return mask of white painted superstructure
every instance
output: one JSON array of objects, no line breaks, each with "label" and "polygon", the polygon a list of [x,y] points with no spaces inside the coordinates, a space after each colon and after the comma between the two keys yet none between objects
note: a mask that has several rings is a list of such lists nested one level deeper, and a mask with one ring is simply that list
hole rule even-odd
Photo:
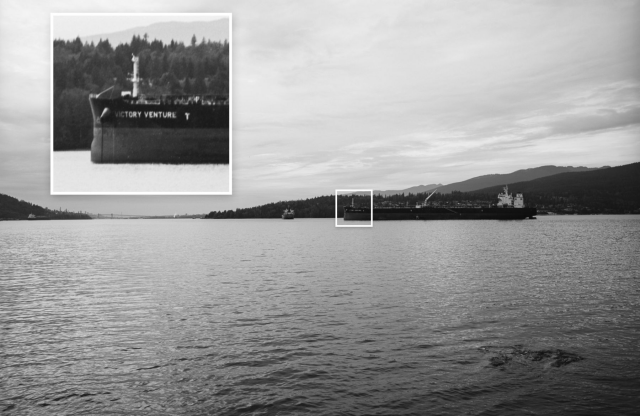
[{"label": "white painted superstructure", "polygon": [[508,185],[504,185],[506,186],[503,189],[503,193],[499,193],[498,196],[499,201],[498,202],[498,207],[511,207],[513,204],[513,200],[512,196],[508,192]]},{"label": "white painted superstructure", "polygon": [[521,193],[517,193],[514,199],[513,203],[513,207],[516,208],[524,208],[523,194]]},{"label": "white painted superstructure", "polygon": [[523,193],[518,192],[514,198],[508,191],[508,185],[505,185],[502,193],[499,193],[497,207],[502,208],[524,208],[524,204]]},{"label": "white painted superstructure", "polygon": [[133,85],[133,91],[132,95],[133,99],[138,97],[139,89],[139,84],[140,80],[139,75],[139,57],[134,55],[132,56],[133,68],[133,72],[132,77],[128,80],[132,81]]}]

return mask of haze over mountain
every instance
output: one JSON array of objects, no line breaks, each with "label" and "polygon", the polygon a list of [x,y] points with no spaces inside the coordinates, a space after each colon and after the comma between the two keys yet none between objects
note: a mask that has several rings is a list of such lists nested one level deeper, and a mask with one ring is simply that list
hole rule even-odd
[{"label": "haze over mountain", "polygon": [[475,177],[467,180],[446,185],[437,184],[415,186],[402,190],[374,191],[374,194],[388,195],[414,193],[431,191],[438,187],[438,193],[450,193],[454,191],[468,192],[490,187],[495,186],[502,186],[519,182],[523,182],[567,172],[579,172],[592,171],[608,167],[596,168],[566,166],[557,166],[549,165],[535,168],[523,169],[507,174],[491,174]]},{"label": "haze over mountain", "polygon": [[129,42],[134,35],[143,36],[147,33],[149,42],[155,39],[160,40],[164,43],[168,43],[172,40],[186,44],[190,44],[193,35],[195,35],[198,43],[204,38],[211,41],[220,41],[229,40],[229,20],[225,18],[207,22],[202,21],[188,22],[169,22],[155,23],[147,26],[143,26],[116,32],[80,37],[83,42],[92,42],[97,43],[101,40],[108,39],[113,48],[119,44]]}]

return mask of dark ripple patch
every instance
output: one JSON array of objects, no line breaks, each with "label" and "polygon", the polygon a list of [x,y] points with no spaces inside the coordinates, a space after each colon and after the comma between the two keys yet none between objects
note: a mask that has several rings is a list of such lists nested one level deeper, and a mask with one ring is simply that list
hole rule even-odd
[{"label": "dark ripple patch", "polygon": [[[66,392],[54,397],[48,399],[46,397],[37,403],[37,407],[46,407],[55,405],[59,406],[67,401],[75,399],[83,399],[87,400],[92,401],[92,399],[84,399],[88,397],[107,395],[111,395],[113,393],[104,391],[106,392],[80,392],[68,393]],[[8,407],[3,410],[5,411],[11,410],[16,407],[14,403]]]},{"label": "dark ripple patch", "polygon": [[234,410],[231,414],[265,414],[266,410],[268,412],[266,414],[276,414],[272,412],[293,407],[295,407],[297,404],[293,398],[285,398],[267,402],[256,403],[240,407]]},{"label": "dark ripple patch", "polygon": [[430,349],[435,347],[435,345],[425,344],[419,344],[414,347],[414,348],[419,349]]},{"label": "dark ripple patch", "polygon": [[336,340],[340,338],[333,335],[328,334],[308,333],[304,333],[306,334],[301,334],[295,337],[297,338],[304,342],[316,342]]},{"label": "dark ripple patch", "polygon": [[279,363],[280,359],[276,359],[272,358],[273,359],[257,360],[248,360],[234,361],[228,362],[223,364],[223,367],[267,367]]},{"label": "dark ripple patch", "polygon": [[135,370],[139,371],[146,370],[150,370],[162,367],[161,365],[153,365],[155,366],[145,367],[138,368]]},{"label": "dark ripple patch", "polygon": [[521,363],[530,362],[537,362],[554,367],[559,367],[583,360],[585,359],[577,354],[558,349],[529,350],[520,345],[505,347],[496,347],[488,346],[480,347],[479,350],[485,353],[495,354],[489,360],[490,364],[495,367],[500,367],[513,361]]},{"label": "dark ripple patch", "polygon": [[214,347],[211,345],[188,345],[186,346],[176,346],[176,349],[206,349]]}]

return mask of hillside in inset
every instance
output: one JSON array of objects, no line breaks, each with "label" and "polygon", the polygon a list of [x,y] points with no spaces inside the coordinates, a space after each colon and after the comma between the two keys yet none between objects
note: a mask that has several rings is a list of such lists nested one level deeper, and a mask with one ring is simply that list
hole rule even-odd
[{"label": "hillside in inset", "polygon": [[172,41],[184,43],[186,45],[190,44],[193,35],[195,35],[198,44],[204,38],[213,42],[222,42],[229,39],[229,21],[227,18],[210,21],[178,22],[163,22],[116,32],[81,37],[81,41],[96,44],[101,40],[108,39],[111,45],[115,46],[125,43],[130,42],[133,36],[143,37],[146,33],[150,42],[156,39],[164,43],[168,43]]}]

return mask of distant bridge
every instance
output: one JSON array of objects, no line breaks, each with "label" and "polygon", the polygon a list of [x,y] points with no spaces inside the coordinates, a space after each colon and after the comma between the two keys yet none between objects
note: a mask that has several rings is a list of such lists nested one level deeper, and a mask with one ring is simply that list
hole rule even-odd
[{"label": "distant bridge", "polygon": [[93,213],[87,213],[93,219],[153,219],[186,218],[202,218],[205,214],[188,214],[180,215],[176,214],[160,215],[153,215],[133,214],[111,213],[106,214],[100,213],[95,214]]},{"label": "distant bridge", "polygon": [[96,219],[128,219],[145,218],[149,218],[149,216],[147,215],[125,214],[119,213],[115,214],[117,213],[102,214],[100,213],[96,214],[90,213],[88,214],[91,218]]}]

